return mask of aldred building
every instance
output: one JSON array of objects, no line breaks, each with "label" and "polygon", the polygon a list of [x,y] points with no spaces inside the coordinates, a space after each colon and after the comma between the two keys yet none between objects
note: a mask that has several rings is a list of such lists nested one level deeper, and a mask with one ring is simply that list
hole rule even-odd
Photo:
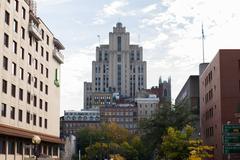
[{"label": "aldred building", "polygon": [[[215,147],[214,152],[214,160],[228,160],[227,155],[223,153],[224,148],[222,128],[224,124],[230,123],[231,124],[239,124],[240,122],[239,112],[240,100],[240,49],[233,50],[221,49],[217,54],[212,61],[206,68],[200,76],[200,81],[199,79],[200,87],[200,119],[201,137],[203,140],[204,144],[210,145]],[[240,153],[231,154],[231,159],[239,159]]]}]

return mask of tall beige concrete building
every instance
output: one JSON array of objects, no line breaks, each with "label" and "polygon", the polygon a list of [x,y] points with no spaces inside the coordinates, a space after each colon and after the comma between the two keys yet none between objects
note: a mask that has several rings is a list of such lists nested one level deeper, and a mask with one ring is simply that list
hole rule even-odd
[{"label": "tall beige concrete building", "polygon": [[137,92],[142,89],[146,89],[146,63],[143,59],[143,49],[138,45],[134,45],[130,44],[130,33],[126,32],[126,28],[122,26],[122,23],[117,23],[115,28],[113,26],[113,32],[109,32],[109,44],[104,45],[100,45],[100,46],[96,48],[96,61],[92,61],[92,92],[119,92],[121,96],[126,97],[135,97]]},{"label": "tall beige concrete building", "polygon": [[0,160],[22,160],[31,157],[34,153],[33,152],[32,137],[35,135],[39,136],[42,140],[37,149],[38,154],[43,154],[55,159],[59,159],[59,145],[61,141],[59,137],[60,94],[60,83],[59,78],[60,66],[63,62],[64,58],[60,51],[65,47],[55,38],[53,34],[44,23],[36,14],[36,4],[31,0],[0,0],[0,88],[0,105],[1,109],[0,118]]}]

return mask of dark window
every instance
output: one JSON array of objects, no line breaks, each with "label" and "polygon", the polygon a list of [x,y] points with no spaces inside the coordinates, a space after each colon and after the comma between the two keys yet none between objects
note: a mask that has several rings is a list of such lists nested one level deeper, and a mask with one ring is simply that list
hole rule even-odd
[{"label": "dark window", "polygon": [[14,97],[16,97],[16,86],[12,84],[11,87],[11,95]]},{"label": "dark window", "polygon": [[8,26],[10,22],[10,16],[9,12],[5,11],[5,22]]},{"label": "dark window", "polygon": [[14,19],[14,24],[13,28],[14,26],[14,30],[17,34],[18,30],[18,21]]},{"label": "dark window", "polygon": [[49,61],[49,52],[46,52],[46,61]]},{"label": "dark window", "polygon": [[15,119],[15,107],[11,106],[10,114],[10,118],[13,119]]},{"label": "dark window", "polygon": [[16,65],[13,61],[12,64],[12,74],[16,76]]},{"label": "dark window", "polygon": [[17,154],[22,154],[23,152],[23,143],[19,141],[17,143]]},{"label": "dark window", "polygon": [[33,125],[36,125],[36,114],[33,114]]},{"label": "dark window", "polygon": [[21,58],[24,59],[24,53],[25,51],[23,50],[25,49],[21,47]]},{"label": "dark window", "polygon": [[44,49],[41,45],[41,55],[43,58],[44,54]]},{"label": "dark window", "polygon": [[15,142],[13,141],[8,141],[8,154],[14,154],[15,152]]},{"label": "dark window", "polygon": [[42,117],[39,117],[39,127],[42,127]]},{"label": "dark window", "polygon": [[38,60],[36,59],[34,59],[34,66],[37,71],[38,68]]},{"label": "dark window", "polygon": [[53,147],[53,156],[58,156],[58,146],[56,145],[54,146]]},{"label": "dark window", "polygon": [[6,117],[7,108],[6,104],[2,103],[1,108],[1,116]]},{"label": "dark window", "polygon": [[121,37],[117,37],[117,48],[118,46],[117,50],[120,51],[121,51]]},{"label": "dark window", "polygon": [[46,78],[48,78],[48,68],[46,68]]},{"label": "dark window", "polygon": [[19,108],[18,116],[18,120],[22,122],[22,120],[23,114],[22,116],[23,111],[20,109]]},{"label": "dark window", "polygon": [[19,88],[19,98],[22,102],[23,100],[23,89]]},{"label": "dark window", "polygon": [[21,35],[22,39],[25,39],[25,30],[22,26],[21,28]]},{"label": "dark window", "polygon": [[22,15],[23,19],[26,19],[26,10],[23,6],[22,8]]},{"label": "dark window", "polygon": [[37,98],[35,94],[33,98],[33,104],[35,108],[37,105]]},{"label": "dark window", "polygon": [[117,61],[120,62],[121,62],[121,55],[117,55]]},{"label": "dark window", "polygon": [[44,126],[47,130],[48,124],[46,123],[48,123],[47,119],[45,119],[44,123],[45,121]]},{"label": "dark window", "polygon": [[49,45],[49,36],[47,34],[47,45]]},{"label": "dark window", "polygon": [[43,64],[40,64],[41,75],[42,73],[43,75],[43,71],[44,69]]},{"label": "dark window", "polygon": [[30,104],[31,102],[31,96],[30,92],[27,92],[27,103]]},{"label": "dark window", "polygon": [[48,102],[45,102],[45,110],[47,113],[48,109]]},{"label": "dark window", "polygon": [[39,107],[41,110],[43,106],[43,102],[42,99],[39,99]]},{"label": "dark window", "polygon": [[26,121],[29,125],[30,123],[30,112],[27,112],[26,119]]},{"label": "dark window", "polygon": [[41,31],[42,40],[44,40],[44,30],[42,28]]},{"label": "dark window", "polygon": [[20,67],[19,74],[20,79],[23,80],[24,80],[24,69]]},{"label": "dark window", "polygon": [[3,68],[6,70],[8,70],[8,58],[4,56],[3,57]]},{"label": "dark window", "polygon": [[6,80],[2,80],[2,91],[3,93],[7,93],[7,81]]},{"label": "dark window", "polygon": [[34,77],[34,87],[37,88],[37,77]]},{"label": "dark window", "polygon": [[4,45],[7,47],[9,47],[9,38],[8,34],[4,33]]},{"label": "dark window", "polygon": [[17,0],[15,0],[14,7],[17,12],[18,12],[19,8],[19,1]]},{"label": "dark window", "polygon": [[28,64],[31,65],[32,63],[32,57],[30,53],[28,53]]},{"label": "dark window", "polygon": [[1,140],[0,138],[0,154],[6,154],[6,141],[5,140]]},{"label": "dark window", "polygon": [[31,75],[32,74],[28,73],[28,84],[31,84]]},{"label": "dark window", "polygon": [[45,85],[45,94],[48,94],[48,85]]},{"label": "dark window", "polygon": [[32,37],[33,36],[29,35],[29,45],[32,46]]},{"label": "dark window", "polygon": [[43,83],[44,82],[40,81],[40,91],[43,91]]},{"label": "dark window", "polygon": [[35,46],[36,48],[35,49],[37,53],[38,51],[38,41],[35,41]]}]

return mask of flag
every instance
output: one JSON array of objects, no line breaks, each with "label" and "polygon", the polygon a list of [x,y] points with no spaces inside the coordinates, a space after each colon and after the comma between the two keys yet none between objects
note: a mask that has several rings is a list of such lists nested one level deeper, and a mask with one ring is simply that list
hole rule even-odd
[{"label": "flag", "polygon": [[204,33],[203,24],[202,25],[202,39],[205,39]]}]

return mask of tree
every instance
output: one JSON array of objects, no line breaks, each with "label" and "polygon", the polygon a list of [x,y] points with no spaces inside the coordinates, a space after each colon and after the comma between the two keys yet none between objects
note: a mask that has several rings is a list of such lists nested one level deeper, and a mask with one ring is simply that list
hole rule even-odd
[{"label": "tree", "polygon": [[213,156],[208,152],[213,150],[213,147],[209,146],[206,146],[202,145],[202,141],[198,139],[193,139],[191,138],[194,130],[191,126],[187,125],[182,131],[172,128],[174,127],[169,127],[167,130],[166,136],[165,134],[162,139],[163,141],[159,149],[163,152],[166,159],[177,160],[185,160],[189,159],[192,160],[196,160],[204,158],[209,158]]},{"label": "tree", "polygon": [[162,142],[162,136],[166,133],[166,129],[169,127],[173,127],[181,130],[185,125],[190,123],[193,122],[190,109],[187,108],[189,107],[183,107],[182,103],[181,106],[175,106],[170,104],[172,103],[165,103],[158,107],[159,108],[155,115],[154,115],[149,119],[145,119],[140,122],[140,125],[142,136],[141,138],[144,144],[145,147],[147,145],[145,158],[147,159],[151,159],[152,158],[156,155],[160,155],[161,154],[161,150],[159,150],[159,148]]}]

